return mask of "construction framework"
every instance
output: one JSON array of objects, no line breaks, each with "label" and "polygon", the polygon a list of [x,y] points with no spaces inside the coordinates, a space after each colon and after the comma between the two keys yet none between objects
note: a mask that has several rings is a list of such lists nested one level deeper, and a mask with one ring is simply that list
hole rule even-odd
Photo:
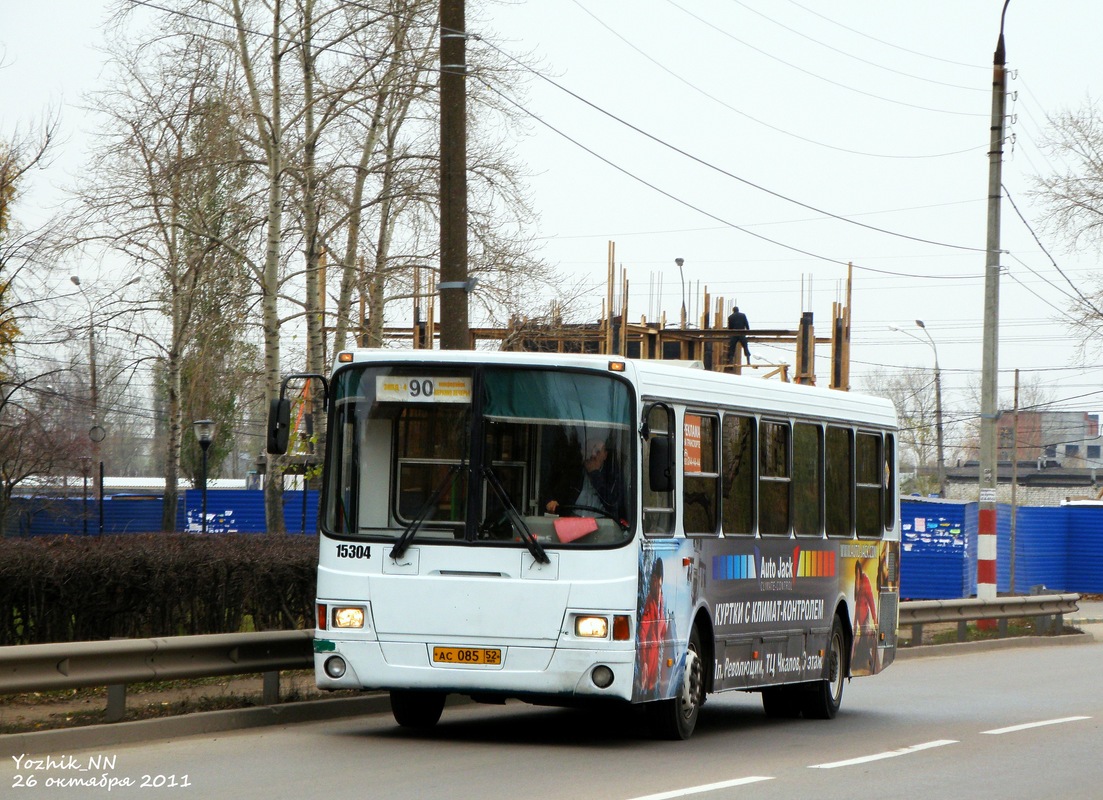
[{"label": "construction framework", "polygon": [[[703,296],[703,311],[695,327],[688,325],[684,315],[677,325],[668,324],[664,313],[656,322],[643,317],[636,323],[626,319],[630,286],[622,266],[619,279],[615,278],[613,245],[610,241],[607,288],[600,319],[590,323],[566,323],[554,309],[549,317],[534,319],[515,317],[503,328],[471,328],[471,348],[496,342],[501,350],[538,352],[591,353],[646,359],[688,360],[698,362],[704,369],[741,374],[746,373],[809,385],[816,385],[815,354],[816,345],[831,345],[829,388],[849,390],[850,363],[852,270],[848,268],[844,302],[833,302],[829,336],[816,336],[812,311],[803,311],[795,329],[752,329],[738,334],[750,343],[790,346],[794,354],[792,362],[744,363],[740,346],[732,348],[733,332],[726,327],[726,299],[711,296],[706,286]],[[434,321],[432,296],[429,291],[428,320],[423,320],[420,303],[415,299],[413,327],[388,327],[383,335],[389,340],[410,340],[414,349],[432,348],[439,339],[439,324]]]}]

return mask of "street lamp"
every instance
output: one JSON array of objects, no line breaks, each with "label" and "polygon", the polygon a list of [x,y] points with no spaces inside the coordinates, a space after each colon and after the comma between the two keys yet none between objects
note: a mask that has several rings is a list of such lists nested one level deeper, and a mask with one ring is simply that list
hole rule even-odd
[{"label": "street lamp", "polygon": [[923,321],[918,319],[914,322],[922,330],[932,348],[934,359],[934,371],[936,406],[936,420],[937,466],[937,478],[940,498],[945,496],[944,486],[945,482],[945,467],[943,437],[943,421],[941,395],[941,380],[937,349],[936,345]]},{"label": "street lamp", "polygon": [[[934,357],[934,366],[936,429],[937,466],[938,497],[945,497],[945,470],[941,389],[941,378],[937,347],[927,328],[922,320],[916,319],[915,323],[923,332],[927,342],[931,346]],[[889,326],[891,330],[902,333],[923,342],[922,338],[893,326]]]},{"label": "street lamp", "polygon": [[686,318],[687,314],[684,276],[682,268],[684,263],[684,259],[679,257],[674,260],[679,270],[681,282],[681,296],[682,300],[681,307],[681,327],[686,329]]},{"label": "street lamp", "polygon": [[83,479],[82,505],[83,529],[83,534],[87,537],[88,529],[88,479],[91,472],[92,457],[88,456],[81,456],[80,460]]},{"label": "street lamp", "polygon": [[201,471],[202,516],[201,529],[203,534],[207,534],[207,453],[213,439],[215,424],[211,419],[193,421],[194,432],[202,450]]}]

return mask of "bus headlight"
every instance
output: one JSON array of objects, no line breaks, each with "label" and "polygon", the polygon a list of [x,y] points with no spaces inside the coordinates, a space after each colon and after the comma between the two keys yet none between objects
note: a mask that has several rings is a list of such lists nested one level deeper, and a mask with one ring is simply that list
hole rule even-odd
[{"label": "bus headlight", "polygon": [[601,638],[603,639],[608,637],[608,619],[602,616],[577,616],[575,622],[575,632],[577,636],[587,638]]},{"label": "bus headlight", "polygon": [[333,627],[338,629],[363,628],[365,623],[365,608],[360,606],[354,606],[352,607],[334,607],[332,613]]}]

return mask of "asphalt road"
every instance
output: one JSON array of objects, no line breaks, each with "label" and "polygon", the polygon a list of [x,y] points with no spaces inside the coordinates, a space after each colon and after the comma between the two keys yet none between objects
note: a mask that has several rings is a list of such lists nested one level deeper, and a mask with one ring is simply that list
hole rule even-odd
[{"label": "asphalt road", "polygon": [[[7,797],[62,797],[299,798],[303,797],[478,800],[529,798],[537,800],[629,800],[692,797],[702,800],[818,798],[1095,798],[1103,795],[1103,683],[1103,638],[1089,643],[1005,648],[901,660],[882,675],[849,683],[838,719],[828,722],[767,720],[755,695],[711,696],[692,739],[684,744],[646,739],[635,719],[510,704],[503,707],[467,705],[447,709],[441,723],[427,736],[396,728],[388,714],[205,735],[16,758],[5,752],[0,767],[0,795]],[[112,785],[87,786],[89,779]]]}]

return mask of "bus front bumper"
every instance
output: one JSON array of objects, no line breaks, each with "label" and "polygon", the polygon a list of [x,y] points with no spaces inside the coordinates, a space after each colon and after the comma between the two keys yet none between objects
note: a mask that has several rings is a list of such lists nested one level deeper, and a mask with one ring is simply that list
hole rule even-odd
[{"label": "bus front bumper", "polygon": [[317,687],[327,690],[348,689],[418,689],[463,694],[496,694],[519,697],[555,695],[630,700],[632,696],[635,652],[631,649],[542,647],[509,645],[501,648],[501,664],[470,664],[436,663],[432,660],[433,646],[423,642],[392,642],[341,640],[317,638],[314,645]]}]

